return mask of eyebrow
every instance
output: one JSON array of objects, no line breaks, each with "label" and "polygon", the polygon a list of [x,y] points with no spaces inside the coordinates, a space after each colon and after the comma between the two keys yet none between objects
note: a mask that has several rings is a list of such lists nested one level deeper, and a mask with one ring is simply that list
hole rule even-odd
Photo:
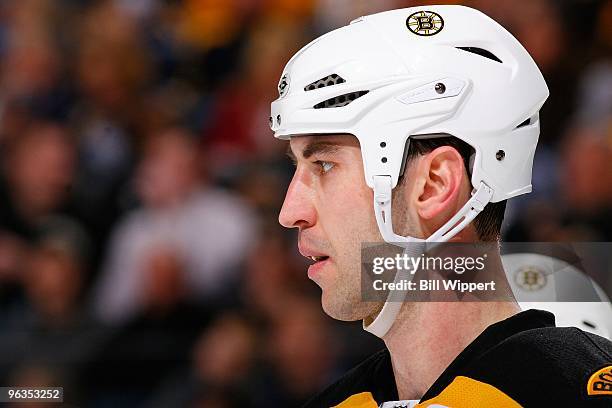
[{"label": "eyebrow", "polygon": [[[331,141],[315,141],[308,143],[302,151],[302,157],[305,159],[311,158],[310,157],[315,154],[329,154],[337,152],[339,148],[338,144]],[[296,161],[296,157],[292,150],[290,145],[288,145],[286,154],[291,160]]]}]

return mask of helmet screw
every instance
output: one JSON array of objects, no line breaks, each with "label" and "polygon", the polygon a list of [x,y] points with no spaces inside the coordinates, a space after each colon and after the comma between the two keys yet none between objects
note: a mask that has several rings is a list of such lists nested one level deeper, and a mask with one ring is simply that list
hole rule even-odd
[{"label": "helmet screw", "polygon": [[386,146],[386,142],[381,142],[380,145],[381,148],[385,148]]},{"label": "helmet screw", "polygon": [[496,158],[498,161],[502,161],[505,157],[505,152],[502,150],[498,150],[496,153]]},{"label": "helmet screw", "polygon": [[446,86],[442,83],[437,83],[435,86],[435,91],[439,94],[443,94],[446,90]]},{"label": "helmet screw", "polygon": [[384,163],[388,162],[387,161],[387,158],[385,157],[384,157],[380,160]]},{"label": "helmet screw", "polygon": [[273,126],[273,119],[271,115],[269,118],[269,125],[271,129]]},{"label": "helmet screw", "polygon": [[281,123],[281,116],[279,115],[277,115],[277,123],[280,127]]}]

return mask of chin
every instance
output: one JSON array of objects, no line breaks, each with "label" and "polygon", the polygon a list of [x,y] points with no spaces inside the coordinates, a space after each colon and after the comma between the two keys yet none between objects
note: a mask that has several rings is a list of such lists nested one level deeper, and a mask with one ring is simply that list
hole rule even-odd
[{"label": "chin", "polygon": [[344,321],[355,321],[362,320],[373,313],[377,307],[371,302],[362,302],[359,296],[342,296],[336,291],[332,291],[332,293],[323,289],[321,300],[323,311],[329,316],[337,320]]},{"label": "chin", "polygon": [[326,302],[322,299],[322,307],[325,313],[332,318],[336,320],[343,321],[354,321],[359,320],[357,316],[356,318],[352,313],[348,313],[344,310],[336,305],[331,305]]}]

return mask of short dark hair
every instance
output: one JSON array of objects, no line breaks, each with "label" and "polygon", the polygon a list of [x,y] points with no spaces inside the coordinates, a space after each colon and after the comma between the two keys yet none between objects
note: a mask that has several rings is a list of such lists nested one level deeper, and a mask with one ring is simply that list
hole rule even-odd
[{"label": "short dark hair", "polygon": [[[468,177],[471,172],[470,159],[475,150],[468,144],[453,136],[449,135],[447,136],[438,136],[430,138],[411,138],[408,142],[408,150],[405,161],[407,165],[411,160],[419,156],[424,155],[442,146],[449,146],[457,150],[462,157]],[[506,205],[506,200],[494,203],[488,203],[480,214],[475,218],[474,223],[477,232],[481,241],[499,241],[501,233],[501,228],[504,217]]]}]

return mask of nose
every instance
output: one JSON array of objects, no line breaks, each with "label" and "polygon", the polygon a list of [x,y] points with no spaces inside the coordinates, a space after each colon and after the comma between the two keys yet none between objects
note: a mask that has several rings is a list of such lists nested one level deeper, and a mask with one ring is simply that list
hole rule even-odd
[{"label": "nose", "polygon": [[316,221],[316,212],[312,200],[312,191],[308,185],[306,180],[298,169],[294,175],[288,189],[279,215],[279,223],[286,228],[298,228],[303,229],[314,225]]}]

